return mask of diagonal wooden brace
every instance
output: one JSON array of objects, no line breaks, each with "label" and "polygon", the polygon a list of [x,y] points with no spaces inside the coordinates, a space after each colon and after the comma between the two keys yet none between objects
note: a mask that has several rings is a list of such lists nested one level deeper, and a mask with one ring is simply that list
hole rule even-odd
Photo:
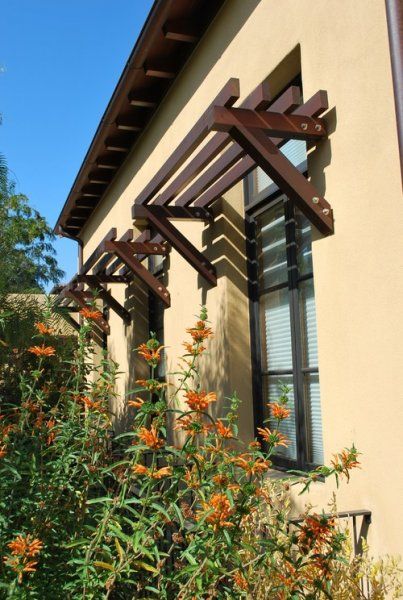
[{"label": "diagonal wooden brace", "polygon": [[97,291],[97,296],[103,300],[117,315],[121,317],[125,324],[129,325],[131,321],[131,317],[129,312],[111,295],[111,293],[102,286],[100,279],[95,276],[88,275],[83,277],[83,281],[92,289]]},{"label": "diagonal wooden brace", "polygon": [[150,290],[162,299],[166,306],[170,306],[170,295],[168,291],[162,283],[144,267],[138,259],[134,257],[131,245],[127,242],[115,241],[117,242],[110,242],[111,246],[110,247],[113,251],[132,272],[147,285]]},{"label": "diagonal wooden brace", "polygon": [[247,153],[271,178],[278,186],[297,206],[310,221],[325,235],[333,233],[333,216],[331,206],[318,192],[315,188],[284,155],[261,129],[251,129],[239,126],[231,129],[231,135],[244,149]]},{"label": "diagonal wooden brace", "polygon": [[[172,247],[176,249],[178,253],[210,283],[215,286],[217,283],[216,269],[204,256],[168,219],[167,207],[158,206],[158,215],[150,206],[141,206],[141,216],[147,219],[148,223],[158,231],[164,239],[168,241]],[[133,218],[136,218],[138,206],[134,205],[132,210]],[[177,209],[183,208],[181,207],[170,207]]]},{"label": "diagonal wooden brace", "polygon": [[[63,295],[71,299],[82,308],[88,308],[89,306],[85,299],[84,293],[80,291],[71,289],[66,289],[63,291]],[[110,327],[106,320],[102,317],[93,322],[98,325],[101,330],[108,336],[110,332]]]}]

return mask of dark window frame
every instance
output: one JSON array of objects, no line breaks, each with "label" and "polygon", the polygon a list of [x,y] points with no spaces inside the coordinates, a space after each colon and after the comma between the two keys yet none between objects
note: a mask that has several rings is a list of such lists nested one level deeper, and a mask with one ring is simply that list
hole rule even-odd
[{"label": "dark window frame", "polygon": [[[259,252],[257,235],[258,231],[257,217],[278,203],[283,202],[285,214],[285,228],[288,265],[297,266],[296,226],[295,210],[292,202],[275,186],[271,185],[265,190],[254,197],[254,173],[244,179],[246,249],[248,282],[252,372],[252,390],[255,433],[258,427],[263,426],[264,416],[264,377],[278,375],[292,375],[293,379],[295,410],[296,444],[297,456],[296,461],[280,455],[273,456],[273,465],[279,469],[290,469],[309,470],[318,466],[309,460],[308,429],[304,388],[304,375],[310,373],[319,374],[319,367],[311,368],[303,367],[303,348],[301,324],[301,315],[299,297],[299,285],[303,280],[313,279],[313,271],[300,276],[297,268],[288,268],[288,281],[262,290],[259,285]],[[260,298],[263,294],[287,287],[289,292],[293,370],[273,370],[265,371],[262,367],[262,341],[260,321]]]}]

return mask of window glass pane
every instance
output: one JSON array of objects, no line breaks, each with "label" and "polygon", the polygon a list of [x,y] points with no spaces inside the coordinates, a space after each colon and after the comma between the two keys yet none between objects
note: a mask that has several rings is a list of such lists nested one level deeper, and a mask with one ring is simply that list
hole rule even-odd
[{"label": "window glass pane", "polygon": [[266,371],[270,370],[287,369],[292,370],[292,358],[291,335],[290,316],[288,288],[282,288],[282,289],[266,294],[260,298],[261,333],[262,347],[262,368]]},{"label": "window glass pane", "polygon": [[[290,140],[281,147],[281,150],[286,157],[302,172],[306,170],[306,142],[302,140]],[[256,195],[273,184],[272,180],[262,169],[258,167],[255,174],[255,187],[254,192]]]},{"label": "window glass pane", "polygon": [[319,464],[323,464],[323,450],[322,427],[319,381],[319,375],[310,373],[305,375],[304,380],[305,394],[306,420],[307,424],[310,455],[309,459],[311,463]]},{"label": "window glass pane", "polygon": [[[281,377],[269,376],[264,376],[264,393],[268,403],[277,402],[281,394],[280,387],[282,384],[288,386],[290,390],[288,394],[289,402],[287,406],[291,411],[290,416],[279,424],[278,430],[288,439],[288,447],[278,446],[275,453],[280,456],[286,457],[292,460],[296,460],[297,454],[296,446],[295,407],[293,385],[293,375],[282,375]],[[270,429],[277,425],[277,421],[273,422],[265,423]],[[265,418],[270,418],[270,411],[267,406]]]},{"label": "window glass pane", "polygon": [[300,276],[301,275],[313,272],[312,259],[311,236],[311,227],[310,223],[306,218],[299,210],[295,208],[296,235],[297,253],[297,259]]},{"label": "window glass pane", "polygon": [[263,215],[258,221],[259,229],[259,237],[258,241],[259,255],[259,264],[260,282],[261,288],[267,288],[287,281],[287,265],[284,210],[283,204],[281,201]]},{"label": "window glass pane", "polygon": [[300,306],[301,324],[303,367],[318,367],[318,362],[317,329],[316,322],[316,314],[314,292],[314,283],[312,278],[299,283],[299,296]]}]

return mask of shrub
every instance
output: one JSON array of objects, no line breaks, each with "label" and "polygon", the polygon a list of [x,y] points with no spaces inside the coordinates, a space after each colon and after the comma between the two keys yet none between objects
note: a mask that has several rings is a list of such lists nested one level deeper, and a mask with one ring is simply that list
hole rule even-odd
[{"label": "shrub", "polygon": [[[4,598],[118,599],[299,598],[346,598],[342,590],[354,580],[354,589],[366,574],[365,559],[350,559],[347,534],[341,530],[334,516],[307,513],[299,525],[289,526],[288,487],[298,485],[307,490],[320,477],[349,478],[350,471],[358,465],[358,451],[353,447],[337,454],[329,467],[323,466],[310,473],[296,474],[276,483],[266,479],[276,447],[288,443],[277,427],[289,414],[285,389],[271,409],[275,426],[260,428],[259,439],[245,446],[237,438],[237,410],[240,402],[236,395],[229,399],[226,417],[214,419],[208,409],[217,400],[215,392],[202,390],[197,366],[212,334],[204,308],[195,326],[187,330],[190,338],[186,343],[178,389],[171,390],[155,376],[162,348],[154,335],[137,349],[150,368],[150,379],[138,381],[126,404],[134,410],[131,430],[113,439],[109,403],[114,394],[117,365],[105,357],[97,367],[92,363],[91,324],[101,316],[95,308],[84,309],[84,323],[78,337],[78,345],[71,359],[63,362],[57,354],[51,329],[45,321],[41,329],[42,340],[30,349],[38,364],[21,379],[21,399],[5,407],[0,422],[0,551],[3,558],[0,587]],[[397,589],[395,565],[380,569],[378,590],[367,598],[385,598],[388,590]],[[63,376],[62,386],[49,381],[48,370]]]}]

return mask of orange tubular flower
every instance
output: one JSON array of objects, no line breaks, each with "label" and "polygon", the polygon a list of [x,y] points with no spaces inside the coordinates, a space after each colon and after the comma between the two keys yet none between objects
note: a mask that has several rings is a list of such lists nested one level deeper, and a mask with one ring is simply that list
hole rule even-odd
[{"label": "orange tubular flower", "polygon": [[193,437],[199,434],[207,434],[210,430],[210,426],[202,422],[198,414],[195,419],[191,415],[187,415],[177,419],[176,425],[174,426],[174,430],[180,430],[184,431],[188,435]]},{"label": "orange tubular flower", "polygon": [[193,328],[189,328],[186,330],[193,338],[194,342],[198,343],[202,343],[206,339],[212,336],[213,332],[211,328],[207,327],[205,321],[199,320]]},{"label": "orange tubular flower", "polygon": [[271,411],[272,415],[273,418],[279,420],[283,420],[289,417],[291,413],[291,410],[286,408],[286,407],[277,403],[271,403],[268,405]]},{"label": "orange tubular flower", "polygon": [[40,322],[34,324],[39,333],[43,335],[50,335],[54,333],[54,329],[52,328],[47,327],[44,323]]},{"label": "orange tubular flower", "polygon": [[272,444],[276,447],[277,446],[281,446],[288,447],[288,441],[286,437],[279,431],[275,431],[271,432],[267,427],[265,428],[259,428],[257,429],[262,438],[268,443]]},{"label": "orange tubular flower", "polygon": [[102,318],[103,317],[102,313],[98,310],[90,307],[83,307],[79,312],[85,319],[90,320],[98,320]]},{"label": "orange tubular flower", "polygon": [[7,545],[11,552],[12,557],[8,556],[4,557],[4,563],[18,573],[18,580],[20,584],[22,580],[24,572],[34,572],[36,569],[37,561],[29,560],[38,555],[41,551],[43,547],[43,543],[37,538],[31,540],[30,534],[25,537],[18,535],[13,541],[7,544]]},{"label": "orange tubular flower", "polygon": [[138,464],[133,466],[132,470],[135,474],[140,475],[147,475],[149,471],[145,466],[141,464]]},{"label": "orange tubular flower", "polygon": [[224,425],[222,421],[219,418],[216,422],[216,428],[217,432],[221,437],[225,438],[230,439],[233,437],[231,428]]},{"label": "orange tubular flower", "polygon": [[7,453],[7,449],[6,445],[1,445],[0,448],[0,459],[4,458],[5,457]]},{"label": "orange tubular flower", "polygon": [[360,463],[358,460],[358,456],[359,454],[356,448],[354,446],[350,449],[344,449],[341,453],[334,455],[331,463],[336,472],[340,474],[344,474],[349,481],[350,475],[349,471],[354,468],[360,468]]},{"label": "orange tubular flower", "polygon": [[267,471],[270,467],[271,463],[260,458],[255,460],[252,456],[247,454],[244,454],[234,459],[235,465],[241,468],[249,475],[261,475]]},{"label": "orange tubular flower", "polygon": [[164,346],[158,346],[160,347],[153,348],[148,345],[144,343],[139,346],[138,350],[138,354],[144,358],[148,364],[152,366],[156,366],[159,362],[161,357],[160,354]]},{"label": "orange tubular flower", "polygon": [[318,515],[306,516],[300,531],[298,541],[299,545],[306,550],[315,549],[318,553],[325,546],[331,542],[335,529],[335,519]]},{"label": "orange tubular flower", "polygon": [[164,440],[159,437],[156,428],[153,426],[151,426],[150,430],[145,427],[141,427],[139,435],[140,440],[150,448],[156,450],[164,446]]},{"label": "orange tubular flower", "polygon": [[213,477],[213,481],[216,485],[223,486],[223,487],[228,485],[229,480],[226,474],[218,474]]},{"label": "orange tubular flower", "polygon": [[[206,518],[206,522],[213,526],[214,531],[224,528],[232,527],[235,525],[227,519],[234,513],[228,498],[225,494],[217,493],[212,495],[209,502],[204,502],[203,504],[204,510],[210,512]],[[205,512],[202,514],[205,515]]]},{"label": "orange tubular flower", "polygon": [[163,478],[164,477],[171,476],[172,474],[172,468],[167,466],[168,467],[163,467],[151,473],[151,477],[158,480]]},{"label": "orange tubular flower", "polygon": [[135,400],[129,400],[127,405],[138,409],[141,408],[144,403],[144,400],[137,396]]},{"label": "orange tubular flower", "polygon": [[205,347],[201,345],[195,345],[184,341],[183,346],[185,347],[187,354],[190,354],[196,356],[201,354],[205,351]]},{"label": "orange tubular flower", "polygon": [[77,399],[78,402],[80,402],[86,407],[90,410],[94,411],[95,412],[99,412],[104,414],[107,412],[105,407],[102,405],[102,401],[97,401],[93,400],[86,396],[79,396]]},{"label": "orange tubular flower", "polygon": [[36,355],[37,356],[51,356],[55,355],[56,349],[50,346],[46,346],[42,345],[43,346],[33,346],[29,348],[28,349],[28,353],[29,352]]},{"label": "orange tubular flower", "polygon": [[245,578],[242,574],[242,573],[238,571],[233,576],[233,578],[234,582],[239,589],[243,590],[247,590],[248,586],[247,580]]},{"label": "orange tubular flower", "polygon": [[166,383],[162,383],[154,379],[145,380],[143,379],[138,379],[140,380],[136,380],[136,384],[151,392],[158,391],[162,389],[163,387],[167,385]]},{"label": "orange tubular flower", "polygon": [[186,402],[191,410],[201,411],[206,410],[209,404],[216,401],[216,394],[212,392],[208,393],[202,392],[189,391],[185,393],[185,397],[187,398]]},{"label": "orange tubular flower", "polygon": [[56,422],[54,419],[50,419],[46,424],[47,428],[50,430],[47,439],[47,444],[48,446],[52,444],[56,436],[56,432],[55,428]]}]

